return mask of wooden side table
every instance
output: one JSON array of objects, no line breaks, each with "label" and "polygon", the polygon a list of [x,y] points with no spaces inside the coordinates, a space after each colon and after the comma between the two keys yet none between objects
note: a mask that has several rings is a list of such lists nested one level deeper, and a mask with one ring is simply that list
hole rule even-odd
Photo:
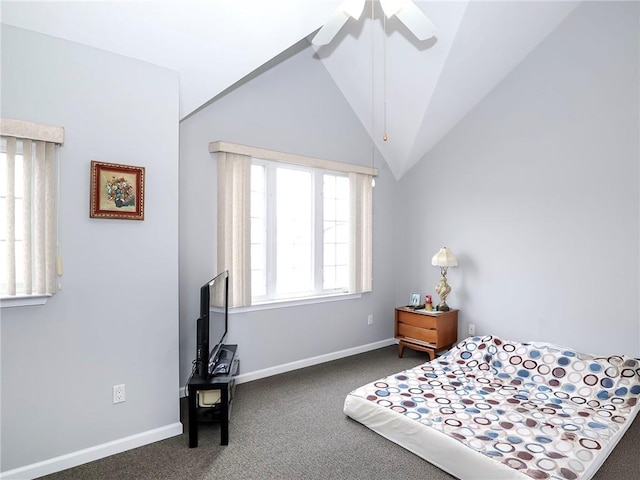
[{"label": "wooden side table", "polygon": [[401,358],[405,347],[429,353],[430,361],[434,359],[437,352],[449,348],[457,342],[458,310],[454,309],[447,312],[440,312],[421,310],[415,310],[409,307],[397,307],[395,311],[394,336],[399,340],[398,349],[398,354]]}]

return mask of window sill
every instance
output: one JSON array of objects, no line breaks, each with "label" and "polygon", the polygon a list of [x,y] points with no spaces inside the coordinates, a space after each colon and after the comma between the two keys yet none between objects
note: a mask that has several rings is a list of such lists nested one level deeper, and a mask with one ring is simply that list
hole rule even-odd
[{"label": "window sill", "polygon": [[46,304],[48,300],[52,295],[50,294],[35,294],[33,295],[19,295],[8,297],[0,297],[0,308],[4,308],[19,307],[27,306],[42,305]]},{"label": "window sill", "polygon": [[342,294],[339,294],[305,298],[282,300],[276,300],[253,305],[245,307],[235,307],[229,309],[229,314],[243,313],[248,312],[265,310],[292,307],[306,305],[331,302],[338,301],[356,299],[361,298],[362,294],[358,293],[355,294],[351,293]]}]

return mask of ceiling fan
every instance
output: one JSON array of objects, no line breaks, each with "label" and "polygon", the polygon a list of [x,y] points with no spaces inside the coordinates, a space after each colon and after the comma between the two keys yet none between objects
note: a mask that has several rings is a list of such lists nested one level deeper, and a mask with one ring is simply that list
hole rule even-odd
[{"label": "ceiling fan", "polygon": [[[434,24],[430,20],[412,0],[378,0],[386,17],[390,18],[394,15],[403,22],[405,26],[409,29],[418,40],[422,41],[435,36],[437,30]],[[345,24],[349,18],[359,19],[364,9],[365,4],[367,0],[344,0],[343,2],[329,19],[313,38],[312,44],[319,46],[328,44]]]}]

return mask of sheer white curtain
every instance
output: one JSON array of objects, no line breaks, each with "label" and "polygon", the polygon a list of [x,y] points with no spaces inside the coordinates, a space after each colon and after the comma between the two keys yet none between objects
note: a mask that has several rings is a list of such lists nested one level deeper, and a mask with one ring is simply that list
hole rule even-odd
[{"label": "sheer white curtain", "polygon": [[350,231],[351,239],[351,252],[350,250],[352,268],[349,289],[350,293],[362,293],[372,291],[372,280],[373,276],[372,267],[372,204],[373,200],[372,185],[372,176],[360,173],[349,173],[350,185],[350,218],[352,219]]},{"label": "sheer white curtain", "polygon": [[251,187],[251,156],[224,152],[218,152],[217,157],[218,184],[217,231],[217,262],[219,271],[229,270],[229,302],[231,307],[247,306],[251,304],[251,245],[250,232],[251,228],[250,209]]},{"label": "sheer white curtain", "polygon": [[64,141],[64,128],[8,119],[0,119],[0,131],[4,153],[3,177],[4,182],[2,200],[5,231],[0,233],[0,237],[4,240],[4,258],[6,265],[1,294],[3,296],[55,294],[56,290],[57,240],[56,173],[56,148]]}]

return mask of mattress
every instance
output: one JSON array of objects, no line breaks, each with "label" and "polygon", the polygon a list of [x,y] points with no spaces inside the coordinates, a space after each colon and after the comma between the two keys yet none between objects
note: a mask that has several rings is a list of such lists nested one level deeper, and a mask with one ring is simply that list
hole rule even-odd
[{"label": "mattress", "polygon": [[434,360],[359,387],[347,395],[344,406],[346,415],[458,478],[479,480],[520,479],[591,479],[632,423],[640,407],[640,363],[635,359],[624,356],[599,357],[544,343],[518,343],[491,336],[466,338],[444,355]]}]

